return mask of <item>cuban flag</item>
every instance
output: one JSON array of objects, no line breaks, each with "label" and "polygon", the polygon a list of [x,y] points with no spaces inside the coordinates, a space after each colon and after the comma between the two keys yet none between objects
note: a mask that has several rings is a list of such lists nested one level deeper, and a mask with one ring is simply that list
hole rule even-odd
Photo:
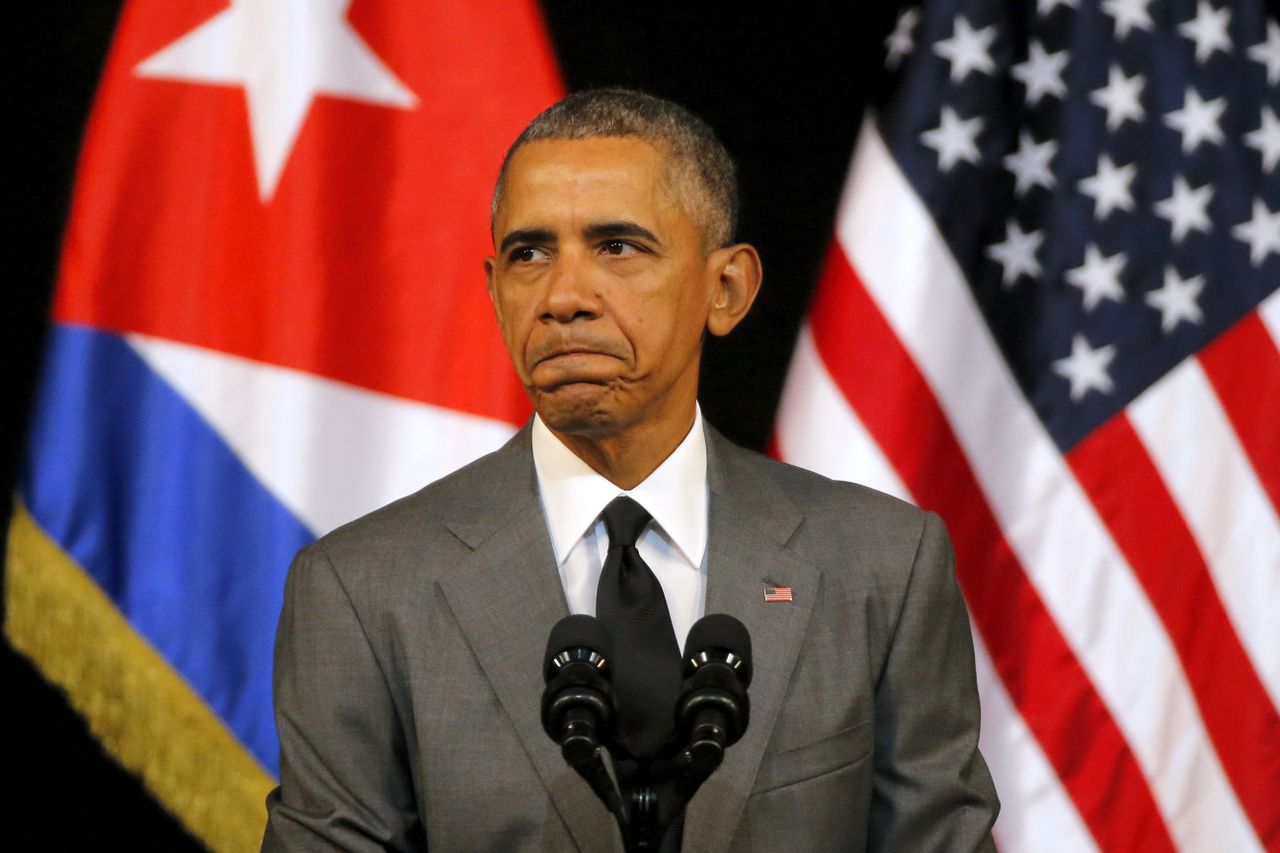
[{"label": "cuban flag", "polygon": [[777,453],[789,461],[889,491],[942,514],[955,541],[959,579],[973,619],[983,706],[983,747],[1003,802],[996,842],[1009,851],[1280,851],[1280,188],[1280,28],[1257,0],[928,0],[904,11],[886,46],[894,87],[863,125],[814,302],[796,349],[777,425]]},{"label": "cuban flag", "polygon": [[504,442],[530,412],[492,320],[480,263],[488,252],[489,196],[505,148],[536,113],[557,99],[563,89],[536,2],[314,0],[132,1],[123,10],[85,137],[60,269],[42,384],[9,545],[7,630],[11,642],[63,688],[107,748],[214,850],[256,847],[265,818],[263,800],[279,767],[270,682],[273,636],[292,553],[318,535],[447,473]]}]

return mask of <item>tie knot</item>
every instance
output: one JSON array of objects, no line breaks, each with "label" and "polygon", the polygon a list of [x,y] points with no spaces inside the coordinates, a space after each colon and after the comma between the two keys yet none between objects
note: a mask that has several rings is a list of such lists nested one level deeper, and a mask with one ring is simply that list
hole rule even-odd
[{"label": "tie knot", "polygon": [[638,502],[626,496],[619,496],[609,503],[601,513],[609,535],[609,547],[634,547],[639,536],[652,517]]}]

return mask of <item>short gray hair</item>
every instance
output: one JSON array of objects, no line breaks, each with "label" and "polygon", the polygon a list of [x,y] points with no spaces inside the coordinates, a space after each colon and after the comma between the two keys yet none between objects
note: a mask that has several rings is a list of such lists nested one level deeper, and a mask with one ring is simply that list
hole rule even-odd
[{"label": "short gray hair", "polygon": [[736,173],[732,159],[708,123],[680,105],[636,90],[608,88],[584,90],[567,96],[538,115],[507,150],[497,179],[491,201],[491,229],[501,203],[508,170],[514,154],[527,143],[543,140],[577,140],[601,137],[639,137],[666,153],[668,170],[679,185],[690,188],[694,210],[689,212],[698,220],[705,248],[729,246],[733,241],[738,221],[738,191]]}]

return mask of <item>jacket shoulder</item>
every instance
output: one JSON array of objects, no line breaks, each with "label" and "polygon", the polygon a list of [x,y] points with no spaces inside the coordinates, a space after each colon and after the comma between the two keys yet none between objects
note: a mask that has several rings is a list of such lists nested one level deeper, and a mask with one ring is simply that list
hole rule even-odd
[{"label": "jacket shoulder", "polygon": [[779,490],[807,519],[818,520],[832,518],[847,524],[860,520],[875,527],[901,528],[919,533],[931,514],[902,499],[858,483],[832,479],[807,469],[774,459],[719,438],[717,452],[731,458],[731,468],[751,473],[751,477]]},{"label": "jacket shoulder", "polygon": [[828,581],[842,588],[880,591],[885,602],[901,599],[919,558],[941,559],[940,566],[949,563],[950,544],[940,518],[905,501],[863,485],[832,479],[736,446],[717,436],[714,445],[731,510],[756,520],[794,554],[822,570]]},{"label": "jacket shoulder", "polygon": [[417,491],[352,520],[321,537],[304,551],[321,551],[335,561],[358,556],[363,562],[382,553],[442,544],[462,544],[451,531],[453,524],[478,519],[499,517],[521,498],[536,497],[536,484],[526,429],[520,431],[502,447],[425,486]]},{"label": "jacket shoulder", "polygon": [[832,479],[809,470],[757,454],[761,465],[771,479],[802,509],[817,509],[833,505],[844,511],[873,514],[885,520],[921,524],[925,511],[902,499],[859,483]]}]

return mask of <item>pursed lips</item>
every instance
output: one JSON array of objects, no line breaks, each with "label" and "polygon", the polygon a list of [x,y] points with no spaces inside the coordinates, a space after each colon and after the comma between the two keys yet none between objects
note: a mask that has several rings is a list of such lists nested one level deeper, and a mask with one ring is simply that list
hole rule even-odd
[{"label": "pursed lips", "polygon": [[585,383],[593,385],[609,383],[616,368],[606,367],[607,363],[597,360],[603,358],[621,360],[618,355],[596,346],[577,343],[558,346],[538,355],[532,364],[532,370],[540,376],[536,382],[545,392],[565,386]]},{"label": "pursed lips", "polygon": [[615,358],[620,357],[604,348],[587,344],[573,344],[554,347],[544,353],[538,353],[533,360],[534,367],[561,359],[566,359],[576,356],[605,356]]}]

